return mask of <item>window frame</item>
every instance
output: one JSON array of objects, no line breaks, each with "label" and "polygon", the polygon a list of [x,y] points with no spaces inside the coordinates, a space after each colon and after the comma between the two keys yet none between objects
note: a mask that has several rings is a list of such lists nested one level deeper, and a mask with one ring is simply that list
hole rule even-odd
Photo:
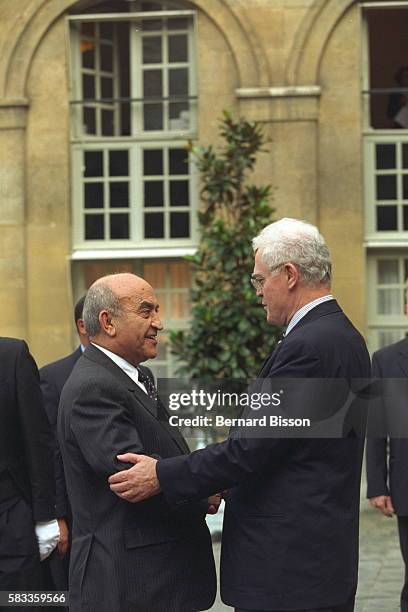
[{"label": "window frame", "polygon": [[[198,190],[198,172],[190,156],[189,163],[189,184],[190,206],[184,208],[189,212],[190,220],[190,236],[186,238],[144,238],[142,234],[144,225],[143,186],[143,166],[142,155],[144,149],[155,149],[160,148],[166,151],[173,148],[185,149],[185,142],[167,141],[116,142],[104,141],[104,146],[99,142],[88,143],[84,145],[73,145],[71,150],[72,180],[72,195],[74,204],[72,212],[72,237],[74,250],[125,249],[135,248],[151,250],[166,247],[177,249],[196,246],[198,239],[198,220],[194,204]],[[86,150],[129,150],[129,228],[130,234],[129,239],[104,239],[86,240],[84,228],[86,210],[84,206],[84,183],[83,176],[78,174],[83,167],[83,155]],[[172,209],[168,205],[163,208],[157,208],[157,212],[169,213],[178,211],[178,207]],[[104,214],[105,217],[116,210],[104,207],[103,213],[98,210],[87,214]],[[104,184],[109,181],[109,177],[104,175],[101,180]],[[140,202],[140,206],[131,206],[134,201]],[[163,175],[165,179],[172,175]],[[122,213],[122,208],[117,210]],[[188,152],[186,148],[186,157]]]},{"label": "window frame", "polygon": [[[408,0],[380,0],[377,2],[360,0],[359,4],[362,40],[362,52],[361,56],[362,76],[361,80],[362,84],[362,107],[363,135],[381,134],[389,137],[395,134],[396,129],[378,128],[371,127],[370,122],[370,92],[375,88],[370,88],[370,52],[369,25],[367,17],[371,11],[380,10],[399,10],[404,9],[408,10]],[[408,128],[399,128],[398,131],[404,133],[408,136]]]},{"label": "window frame", "polygon": [[[157,249],[171,257],[173,253],[187,252],[198,244],[198,173],[190,157],[189,166],[189,205],[185,210],[189,212],[190,222],[190,236],[186,238],[143,238],[144,208],[142,195],[143,183],[141,152],[143,148],[186,148],[188,140],[194,141],[197,137],[198,121],[197,101],[192,103],[193,111],[190,115],[190,125],[188,130],[150,131],[143,131],[126,136],[105,136],[80,133],[79,129],[83,114],[76,109],[76,92],[81,91],[82,69],[79,45],[79,29],[71,26],[76,23],[87,22],[97,23],[122,21],[137,23],[144,19],[173,17],[178,18],[188,17],[188,56],[189,94],[198,94],[196,39],[197,41],[197,10],[178,10],[146,11],[123,13],[103,13],[68,15],[66,21],[67,50],[69,73],[70,122],[72,127],[70,136],[71,154],[71,200],[72,222],[72,247],[74,252],[123,251],[153,251]],[[115,149],[129,149],[129,239],[110,239],[86,240],[84,229],[85,223],[83,161],[83,152],[92,149],[98,150]],[[130,94],[133,98],[133,85],[135,66],[134,61],[130,67]],[[135,48],[130,35],[129,54]],[[104,208],[103,213],[105,218],[113,210]],[[142,43],[142,34],[134,38],[139,41],[140,47]],[[169,215],[168,207],[159,211]],[[100,181],[106,182],[109,177],[103,176]],[[131,204],[140,201],[140,207]],[[143,62],[140,57],[139,70]]]},{"label": "window frame", "polygon": [[402,277],[401,271],[404,265],[404,260],[408,260],[408,250],[407,248],[382,251],[378,249],[370,253],[367,260],[367,291],[368,339],[369,347],[371,352],[381,348],[378,338],[380,332],[395,332],[396,341],[405,337],[408,331],[408,318],[402,310],[400,315],[392,314],[381,315],[377,313],[378,301],[378,290],[379,286],[377,274],[377,262],[380,260],[397,260],[399,269],[399,282],[396,284],[401,292],[405,292],[405,281]]}]

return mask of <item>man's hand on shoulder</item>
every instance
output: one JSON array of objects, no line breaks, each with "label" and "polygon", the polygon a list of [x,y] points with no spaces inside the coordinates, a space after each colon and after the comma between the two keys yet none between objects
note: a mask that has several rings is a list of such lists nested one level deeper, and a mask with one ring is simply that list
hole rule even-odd
[{"label": "man's hand on shoulder", "polygon": [[392,517],[395,513],[391,498],[390,496],[386,496],[377,496],[369,499],[370,505],[375,508],[376,508],[387,517]]},{"label": "man's hand on shoulder", "polygon": [[110,476],[108,480],[111,490],[122,499],[134,503],[142,501],[160,493],[161,489],[156,473],[156,466],[157,460],[151,457],[144,455],[139,455],[132,453],[128,453],[116,456],[119,461],[135,464],[131,468],[120,471]]}]

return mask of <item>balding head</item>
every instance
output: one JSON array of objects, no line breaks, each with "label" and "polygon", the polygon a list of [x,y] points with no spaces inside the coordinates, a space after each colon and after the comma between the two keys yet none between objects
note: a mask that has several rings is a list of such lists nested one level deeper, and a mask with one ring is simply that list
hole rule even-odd
[{"label": "balding head", "polygon": [[[142,278],[130,273],[122,273],[103,277],[94,282],[88,290],[84,306],[83,316],[86,328],[92,341],[116,353],[135,365],[146,359],[156,357],[157,331],[162,328],[158,313],[158,304],[152,287]],[[135,363],[135,359],[140,360]]]}]

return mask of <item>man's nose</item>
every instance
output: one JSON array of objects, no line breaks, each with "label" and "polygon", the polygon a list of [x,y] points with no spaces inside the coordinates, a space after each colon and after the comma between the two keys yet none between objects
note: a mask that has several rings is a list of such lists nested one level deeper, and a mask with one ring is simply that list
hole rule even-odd
[{"label": "man's nose", "polygon": [[163,329],[163,326],[159,315],[157,314],[156,313],[152,320],[152,323],[151,323],[153,327],[160,331],[161,330]]}]

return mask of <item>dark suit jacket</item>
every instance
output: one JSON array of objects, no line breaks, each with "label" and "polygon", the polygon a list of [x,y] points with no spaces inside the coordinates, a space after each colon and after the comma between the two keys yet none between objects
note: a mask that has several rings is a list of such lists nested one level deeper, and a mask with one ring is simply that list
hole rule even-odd
[{"label": "dark suit jacket", "polygon": [[[206,495],[235,485],[226,500],[221,559],[221,592],[224,603],[244,609],[289,610],[328,607],[342,604],[355,592],[357,582],[359,494],[363,441],[354,435],[344,439],[312,439],[230,438],[225,442],[194,452],[188,457],[160,460],[157,465],[157,473],[166,499],[171,503],[183,503],[183,499]],[[265,363],[259,377],[304,378],[369,378],[370,362],[364,340],[334,300],[320,305],[308,313],[287,336]]]},{"label": "dark suit jacket", "polygon": [[212,605],[215,595],[215,571],[209,532],[205,522],[203,504],[192,504],[183,511],[171,509],[161,494],[139,505],[126,502],[111,492],[107,479],[111,474],[128,466],[115,459],[119,453],[132,452],[164,457],[186,454],[189,448],[179,433],[158,417],[158,407],[116,364],[92,344],[77,362],[62,392],[58,421],[58,433],[64,464],[68,492],[73,512],[73,536],[70,571],[70,612],[85,610],[100,612],[143,612],[188,612],[207,609]]},{"label": "dark suit jacket", "polygon": [[82,354],[82,350],[79,346],[74,352],[67,356],[51,363],[40,369],[40,380],[45,409],[55,437],[54,444],[55,469],[56,481],[56,514],[57,518],[68,518],[71,523],[69,502],[67,496],[63,464],[57,438],[57,423],[58,407],[62,390],[64,385],[77,361]]},{"label": "dark suit jacket", "polygon": [[[31,525],[28,531],[26,525],[5,525],[4,530],[0,529],[0,575],[7,570],[7,563],[12,564],[9,571],[17,571],[23,566],[25,557],[33,555],[34,522],[47,521],[55,519],[55,492],[52,453],[52,438],[49,423],[43,407],[37,367],[24,341],[7,338],[0,338],[0,513],[10,508],[13,503],[22,499],[29,508],[28,515]],[[38,558],[38,549],[34,552]]]},{"label": "dark suit jacket", "polygon": [[[372,363],[373,367],[373,376],[382,379],[382,385],[378,392],[378,396],[371,405],[369,420],[369,434],[366,447],[367,486],[367,498],[390,494],[397,515],[408,516],[408,412],[407,408],[408,388],[408,338],[374,352]],[[387,437],[389,441],[389,457],[387,457]]]}]

